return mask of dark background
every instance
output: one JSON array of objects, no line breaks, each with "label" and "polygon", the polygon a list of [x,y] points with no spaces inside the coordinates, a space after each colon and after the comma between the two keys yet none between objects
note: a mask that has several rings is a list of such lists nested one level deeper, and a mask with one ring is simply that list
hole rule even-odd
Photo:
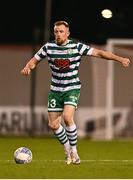
[{"label": "dark background", "polygon": [[[133,38],[133,0],[128,0],[124,1],[120,0],[84,0],[80,1],[74,0],[52,0],[51,15],[51,20],[50,25],[51,29],[50,33],[50,37],[52,40],[52,33],[53,23],[58,20],[66,20],[70,25],[71,37],[78,39],[85,42],[97,44],[105,44],[108,38]],[[0,43],[10,43],[28,44],[32,44],[35,38],[34,37],[36,31],[40,32],[39,33],[39,40],[41,44],[44,41],[44,37],[45,11],[45,0],[27,0],[19,1],[13,0],[11,1],[1,0],[0,21]],[[104,19],[101,15],[101,10],[107,8],[113,10],[113,18],[109,19]]]}]

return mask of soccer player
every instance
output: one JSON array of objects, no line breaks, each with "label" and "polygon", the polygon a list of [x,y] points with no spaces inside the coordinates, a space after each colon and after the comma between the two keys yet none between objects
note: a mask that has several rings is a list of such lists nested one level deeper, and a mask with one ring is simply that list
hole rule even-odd
[{"label": "soccer player", "polygon": [[[25,66],[20,72],[24,75],[30,75],[31,71],[36,67],[38,63],[46,57],[48,58],[49,65],[52,72],[51,89],[48,96],[48,113],[49,125],[52,130],[54,134],[60,142],[60,143],[64,145],[65,152],[66,156],[66,163],[69,164],[71,163],[76,164],[80,164],[80,158],[77,151],[77,130],[76,125],[74,121],[74,114],[77,107],[80,95],[80,91],[81,85],[79,78],[78,71],[81,59],[81,57],[87,55],[102,58],[106,60],[112,60],[120,62],[124,67],[128,67],[130,62],[128,58],[121,57],[114,54],[110,52],[97,49],[94,48],[80,42],[72,41],[74,40],[69,39],[70,32],[68,23],[64,21],[57,21],[54,25],[54,32],[55,40],[47,43],[43,45],[37,53],[29,60]],[[65,126],[61,124],[61,117],[63,118]]]}]

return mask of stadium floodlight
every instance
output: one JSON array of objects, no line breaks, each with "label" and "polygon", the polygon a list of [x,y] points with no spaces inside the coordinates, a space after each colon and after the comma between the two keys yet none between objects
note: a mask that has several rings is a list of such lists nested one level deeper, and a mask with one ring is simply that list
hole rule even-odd
[{"label": "stadium floodlight", "polygon": [[111,10],[109,9],[105,9],[101,11],[101,13],[102,17],[107,19],[112,18],[113,14]]}]

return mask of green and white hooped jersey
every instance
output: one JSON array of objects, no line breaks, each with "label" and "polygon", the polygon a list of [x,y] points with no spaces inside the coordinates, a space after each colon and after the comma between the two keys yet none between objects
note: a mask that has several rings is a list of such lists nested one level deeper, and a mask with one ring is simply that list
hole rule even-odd
[{"label": "green and white hooped jersey", "polygon": [[73,41],[74,40],[68,40],[68,43],[65,45],[60,46],[55,43],[55,41],[49,42],[42,46],[40,50],[36,53],[34,57],[39,61],[45,58],[46,56],[48,59],[48,61],[52,71],[51,90],[53,91],[60,92],[64,92],[75,89],[80,89],[81,87],[81,83],[80,83],[78,71],[81,59],[81,57],[87,55],[91,55],[93,50],[94,49],[82,43]]}]

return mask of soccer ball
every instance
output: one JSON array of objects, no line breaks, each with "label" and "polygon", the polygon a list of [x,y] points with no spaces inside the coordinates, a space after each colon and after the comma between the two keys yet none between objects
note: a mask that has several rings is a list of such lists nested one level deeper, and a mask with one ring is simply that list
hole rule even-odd
[{"label": "soccer ball", "polygon": [[14,153],[14,159],[17,164],[26,164],[31,162],[33,157],[31,150],[25,147],[21,147],[17,149],[16,149]]}]

